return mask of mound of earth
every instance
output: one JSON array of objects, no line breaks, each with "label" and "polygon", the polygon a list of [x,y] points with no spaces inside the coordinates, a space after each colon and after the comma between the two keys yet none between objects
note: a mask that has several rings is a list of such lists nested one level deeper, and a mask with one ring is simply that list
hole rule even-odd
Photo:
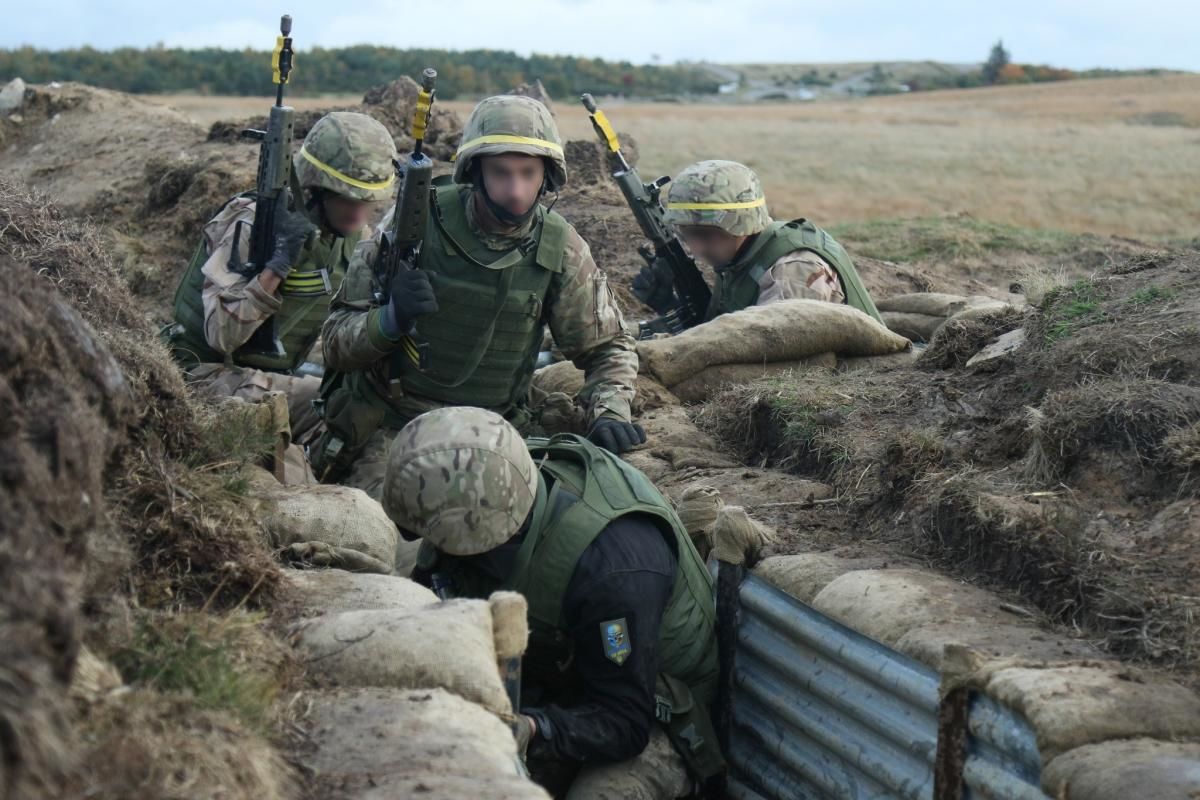
[{"label": "mound of earth", "polygon": [[[1132,257],[1084,279],[1049,291],[1039,305],[1024,312],[1011,310],[946,325],[915,364],[884,371],[804,371],[790,377],[731,388],[693,413],[700,426],[736,449],[746,463],[771,466],[833,484],[840,504],[829,512],[843,542],[934,560],[950,571],[1018,594],[1054,621],[1083,630],[1115,655],[1178,670],[1188,682],[1200,679],[1200,603],[1194,591],[1200,570],[1200,533],[1194,468],[1200,464],[1200,331],[1193,321],[1200,305],[1200,251],[1180,251]],[[792,551],[828,547],[799,534],[784,547]]]},{"label": "mound of earth", "polygon": [[[173,743],[206,740],[214,747],[207,759],[209,780],[192,788],[231,797],[282,797],[282,766],[265,760],[256,774],[246,754],[270,752],[270,744],[223,713],[212,713],[188,697],[168,697],[149,687],[136,696],[111,694],[127,678],[105,662],[116,641],[104,632],[126,628],[148,608],[204,605],[213,610],[258,603],[273,594],[280,575],[244,497],[231,490],[228,443],[219,441],[111,261],[95,227],[63,216],[47,199],[0,180],[0,281],[8,301],[1,326],[0,403],[3,407],[4,490],[0,491],[0,636],[7,646],[0,672],[0,756],[7,796],[165,796],[190,766],[149,777],[134,769],[132,756],[114,771],[114,758],[129,754],[128,718],[143,727],[135,746],[142,764],[166,756]],[[146,662],[140,646],[130,669]],[[99,650],[99,657],[81,648],[85,641]]]}]

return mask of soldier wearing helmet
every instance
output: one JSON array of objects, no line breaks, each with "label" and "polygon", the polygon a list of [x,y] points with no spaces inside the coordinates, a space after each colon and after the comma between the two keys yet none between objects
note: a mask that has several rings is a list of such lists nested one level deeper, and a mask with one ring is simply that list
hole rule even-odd
[{"label": "soldier wearing helmet", "polygon": [[[716,280],[707,318],[753,306],[797,298],[846,303],[880,320],[878,313],[848,254],[830,235],[807,220],[772,221],[758,176],[746,166],[733,161],[707,160],[689,166],[675,177],[669,189],[664,217],[694,254],[714,267]],[[657,281],[655,273],[647,267],[638,278],[640,285]]]},{"label": "soldier wearing helmet", "polygon": [[[311,406],[320,386],[320,378],[290,374],[306,360],[328,313],[329,299],[343,278],[352,253],[370,217],[372,205],[389,197],[394,180],[395,143],[385,126],[365,114],[335,111],[317,121],[294,156],[291,208],[280,224],[274,253],[261,273],[250,279],[228,268],[239,222],[245,230],[237,237],[242,262],[247,258],[255,205],[252,192],[233,197],[203,229],[203,238],[175,294],[175,323],[166,330],[168,346],[202,392],[217,396],[237,396],[253,402],[269,390],[287,393],[294,441],[310,440],[320,423]],[[273,316],[283,352],[255,352],[245,346],[256,330]]]},{"label": "soldier wearing helmet", "polygon": [[[590,438],[613,451],[622,452],[644,441],[644,433],[630,418],[637,364],[634,338],[628,333],[604,273],[597,268],[587,245],[571,225],[540,202],[546,193],[556,193],[568,180],[563,148],[554,120],[543,104],[525,96],[497,96],[480,101],[468,120],[455,159],[453,181],[435,182],[425,235],[414,268],[398,271],[387,288],[375,271],[379,238],[363,242],[356,252],[322,335],[326,366],[342,374],[337,383],[327,382],[325,409],[329,431],[313,452],[314,467],[321,480],[339,480],[379,497],[388,443],[407,422],[425,411],[446,406],[474,406],[493,410],[523,430],[531,422],[527,398],[538,351],[547,326],[561,351],[587,375],[579,398],[588,416]],[[414,324],[429,350],[424,371],[404,356],[403,335]]]},{"label": "soldier wearing helmet", "polygon": [[527,598],[531,636],[523,664],[522,703],[512,724],[535,778],[558,796],[570,785],[570,798],[637,797],[649,800],[689,796],[698,783],[706,790],[719,783],[724,765],[708,715],[717,680],[714,596],[711,576],[669,503],[640,471],[578,436],[524,440],[502,417],[479,408],[444,408],[416,417],[395,439],[389,452],[382,497],[384,509],[406,537],[423,539],[415,578],[457,596],[484,597],[499,589],[518,591]]}]

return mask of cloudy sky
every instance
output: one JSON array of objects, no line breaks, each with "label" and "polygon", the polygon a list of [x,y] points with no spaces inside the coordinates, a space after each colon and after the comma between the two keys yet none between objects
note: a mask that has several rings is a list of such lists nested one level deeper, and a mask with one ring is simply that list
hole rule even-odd
[{"label": "cloudy sky", "polygon": [[362,44],[459,49],[482,48],[595,56],[636,61],[799,62],[901,60],[980,61],[995,40],[1002,37],[1017,61],[1071,67],[1162,67],[1200,71],[1200,2],[1190,0],[997,0],[988,3],[971,0],[896,3],[883,0],[556,0],[535,3],[518,0],[368,0],[334,3],[324,0],[209,0],[203,3],[164,4],[159,0],[41,0],[34,11],[12,11],[20,0],[5,0],[0,47],[60,48],[87,45],[104,49],[122,46],[269,47],[281,12],[294,15],[297,47]]}]

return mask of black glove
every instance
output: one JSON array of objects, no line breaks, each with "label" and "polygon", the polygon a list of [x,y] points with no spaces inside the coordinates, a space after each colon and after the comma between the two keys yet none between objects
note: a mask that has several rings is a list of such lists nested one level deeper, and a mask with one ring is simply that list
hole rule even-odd
[{"label": "black glove", "polygon": [[283,218],[277,222],[274,250],[264,267],[284,280],[298,261],[305,242],[316,227],[301,211],[285,211]]},{"label": "black glove", "polygon": [[640,425],[607,417],[600,417],[592,423],[587,434],[587,439],[598,446],[618,455],[630,450],[646,441],[646,436],[644,430]]},{"label": "black glove", "polygon": [[668,263],[663,259],[658,259],[642,267],[632,283],[633,294],[643,303],[658,313],[665,313],[675,305],[673,274]]},{"label": "black glove", "polygon": [[664,315],[652,320],[638,322],[638,340],[649,340],[660,334],[677,335],[685,330],[684,326],[679,317],[679,309],[674,309]]},{"label": "black glove", "polygon": [[390,302],[384,309],[382,324],[385,332],[392,337],[398,337],[411,331],[417,317],[437,312],[439,308],[428,272],[421,270],[400,269],[392,279],[390,290]]}]

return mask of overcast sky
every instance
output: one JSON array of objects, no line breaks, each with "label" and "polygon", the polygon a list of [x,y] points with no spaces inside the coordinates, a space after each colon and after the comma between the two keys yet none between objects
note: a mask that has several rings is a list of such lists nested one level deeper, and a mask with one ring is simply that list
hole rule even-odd
[{"label": "overcast sky", "polygon": [[551,0],[537,3],[514,0],[365,0],[337,3],[324,0],[211,0],[201,3],[170,4],[157,0],[41,0],[36,5],[0,0],[0,48],[32,45],[40,48],[146,46],[270,48],[280,13],[293,14],[297,48],[362,44],[459,49],[484,48],[594,56],[638,62],[690,60],[725,62],[809,62],[898,60],[981,61],[994,41],[1002,37],[1016,61],[1071,67],[1162,67],[1200,71],[1200,0],[993,0],[942,0],[904,3],[873,0]]}]

